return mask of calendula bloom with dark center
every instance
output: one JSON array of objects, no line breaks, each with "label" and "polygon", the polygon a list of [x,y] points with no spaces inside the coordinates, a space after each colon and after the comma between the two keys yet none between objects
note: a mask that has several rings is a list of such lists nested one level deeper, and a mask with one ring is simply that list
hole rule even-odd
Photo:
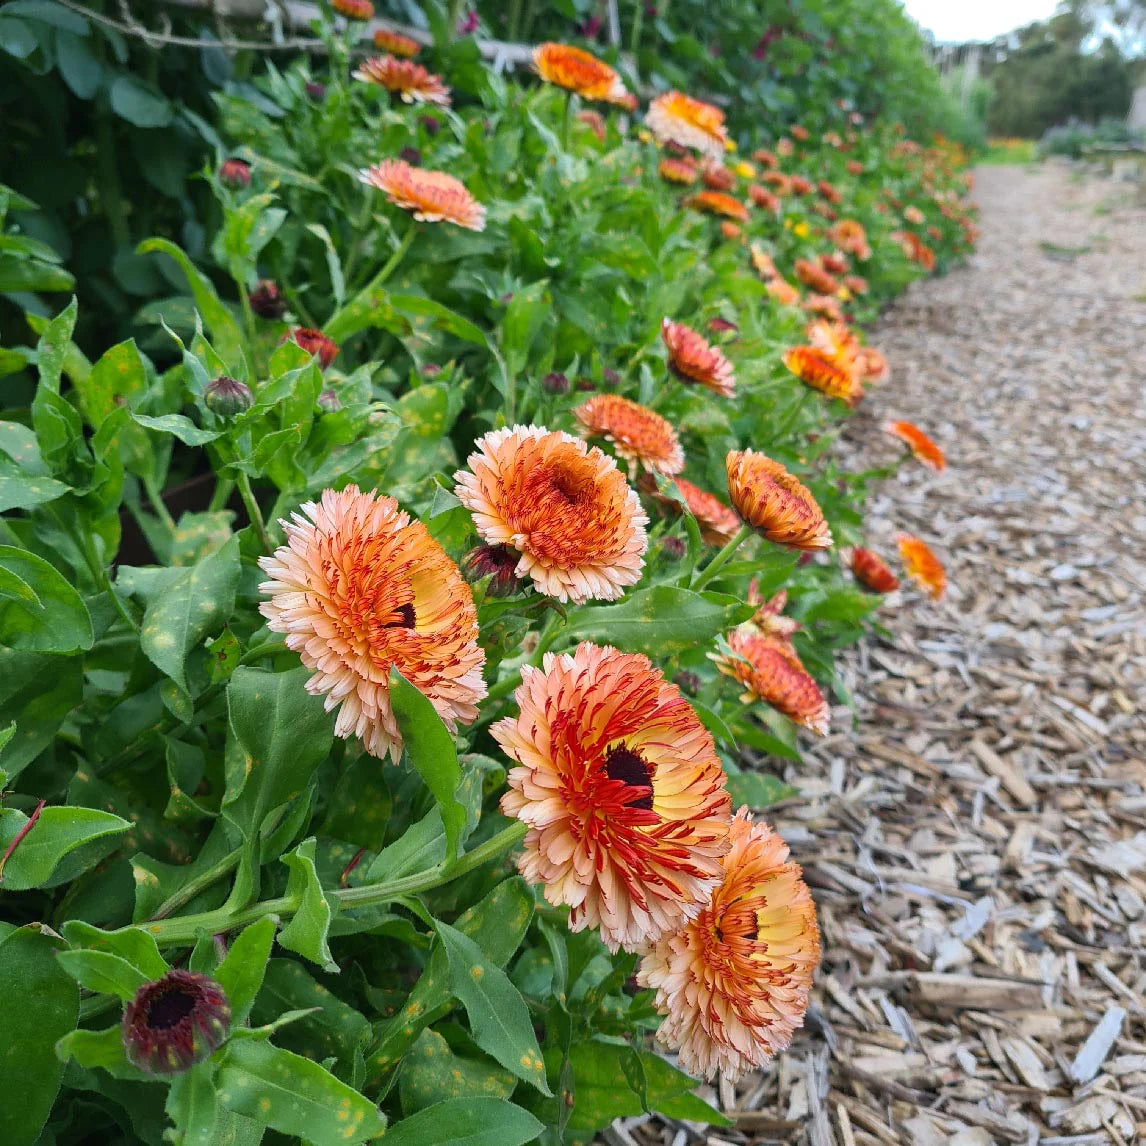
[{"label": "calendula bloom with dark center", "polygon": [[635,475],[638,463],[650,472],[671,475],[684,469],[685,459],[678,435],[666,419],[636,402],[618,395],[605,394],[594,397],[572,411],[589,436],[603,436],[614,445],[617,454],[628,462],[631,476]]},{"label": "calendula bloom with dark center", "polygon": [[293,341],[304,350],[318,357],[322,368],[326,369],[333,363],[339,352],[339,346],[320,331],[312,328],[296,327],[283,335],[279,342]]},{"label": "calendula bloom with dark center", "polygon": [[264,279],[258,281],[254,289],[250,291],[249,299],[251,307],[255,314],[266,319],[273,320],[282,318],[287,308],[287,302],[275,280]]},{"label": "calendula bloom with dark center", "polygon": [[795,273],[800,281],[813,290],[823,294],[834,295],[839,291],[840,285],[836,279],[819,265],[806,259],[795,259],[794,267]]},{"label": "calendula bloom with dark center", "polygon": [[271,631],[287,634],[285,642],[315,674],[305,684],[309,694],[325,696],[326,711],[338,709],[334,734],[344,738],[358,736],[369,755],[399,761],[403,740],[389,700],[390,669],[395,668],[429,699],[450,730],[473,721],[487,690],[482,678],[485,655],[478,643],[477,616],[470,587],[424,525],[398,509],[397,501],[350,485],[341,491],[325,490],[319,503],[304,503],[290,522],[282,521],[288,543],[258,562],[270,579],[259,586],[268,599],[259,607]]},{"label": "calendula bloom with dark center", "polygon": [[695,163],[688,159],[672,157],[665,157],[660,160],[658,171],[662,179],[668,182],[684,185],[692,185],[700,178],[700,172]]},{"label": "calendula bloom with dark center", "polygon": [[852,553],[850,566],[853,574],[860,583],[872,591],[883,594],[895,590],[899,585],[899,580],[883,560],[873,550],[857,546]]},{"label": "calendula bloom with dark center", "polygon": [[701,152],[718,161],[724,154],[728,140],[724,114],[719,108],[676,91],[668,91],[651,102],[644,121],[659,144],[672,143]]},{"label": "calendula bloom with dark center", "polygon": [[886,381],[890,374],[890,368],[886,358],[877,348],[867,346],[858,348],[856,359],[856,365],[864,382],[875,384]]},{"label": "calendula bloom with dark center", "polygon": [[416,57],[421,50],[421,46],[417,40],[393,30],[384,28],[379,28],[374,31],[372,39],[373,45],[381,52],[397,57],[410,59]]},{"label": "calendula bloom with dark center", "polygon": [[785,638],[763,633],[751,624],[740,626],[727,636],[727,644],[732,653],[711,655],[720,672],[737,680],[743,687],[742,702],[764,701],[796,723],[822,736],[827,734],[830,720],[830,709],[819,687],[804,667],[790,641]]},{"label": "calendula bloom with dark center", "polygon": [[687,205],[698,211],[743,221],[748,221],[749,211],[741,201],[730,195],[717,191],[703,190],[685,199]]},{"label": "calendula bloom with dark center", "polygon": [[933,599],[937,600],[943,596],[946,588],[946,573],[941,561],[924,541],[917,537],[901,532],[896,538],[898,550],[908,576]]},{"label": "calendula bloom with dark center", "polygon": [[817,347],[805,345],[789,349],[783,356],[784,365],[798,378],[808,386],[832,398],[838,398],[854,406],[862,394],[854,369],[850,369]]},{"label": "calendula bloom with dark center", "polygon": [[576,93],[586,99],[620,103],[627,94],[621,78],[614,69],[585,50],[570,45],[548,42],[540,45],[533,51],[533,64],[539,75],[547,82]]},{"label": "calendula bloom with dark center", "polygon": [[331,0],[331,6],[335,11],[349,20],[357,22],[367,22],[373,18],[375,10],[371,0]]},{"label": "calendula bloom with dark center", "polygon": [[775,213],[779,212],[781,205],[779,197],[759,183],[751,183],[747,189],[749,197],[756,207]]},{"label": "calendula bloom with dark center", "polygon": [[520,592],[525,587],[516,572],[519,556],[516,551],[505,545],[482,545],[477,547],[465,557],[461,569],[468,582],[476,583],[488,577],[489,581],[486,588],[486,596],[505,597]]},{"label": "calendula bloom with dark center", "polygon": [[886,433],[897,438],[906,445],[917,460],[934,471],[942,471],[946,465],[945,455],[938,445],[922,430],[910,422],[888,420],[880,428]]},{"label": "calendula bloom with dark center", "polygon": [[787,844],[764,823],[753,823],[744,807],[731,822],[731,849],[723,861],[724,877],[707,906],[681,929],[661,939],[642,959],[637,972],[637,983],[656,990],[655,1007],[665,1018],[658,1031],[658,1040],[678,1052],[680,1066],[691,1074],[711,1079],[718,1072],[733,1082],[750,1069],[762,1067],[788,1046],[795,1031],[804,1023],[814,973],[820,958],[820,941],[814,903],[799,866],[790,862]]},{"label": "calendula bloom with dark center", "polygon": [[731,806],[714,741],[684,697],[644,656],[582,642],[571,656],[547,654],[541,669],[525,666],[515,697],[521,713],[492,725],[491,734],[517,765],[509,770],[501,811],[529,825],[518,867],[526,880],[543,885],[548,903],[570,906],[570,930],[596,927],[609,950],[633,950],[676,931],[707,903],[721,872],[720,860],[727,849]]},{"label": "calendula bloom with dark center", "polygon": [[667,318],[662,320],[661,337],[668,351],[670,370],[685,383],[697,383],[724,397],[733,397],[735,392],[735,382],[733,366],[722,351],[708,343],[700,334],[682,323],[675,323]]},{"label": "calendula bloom with dark center", "polygon": [[447,107],[451,101],[449,91],[440,78],[412,60],[399,58],[393,55],[367,58],[353,74],[354,78],[379,86],[398,96],[406,103],[427,103]]},{"label": "calendula bloom with dark center", "polygon": [[455,495],[472,513],[476,530],[487,544],[509,546],[519,554],[516,575],[531,578],[538,590],[561,601],[615,600],[640,579],[647,542],[647,515],[613,459],[571,435],[534,426],[515,426],[492,431],[477,441],[466,470],[455,473]]},{"label": "calendula bloom with dark center", "polygon": [[810,491],[779,463],[761,453],[749,450],[728,452],[726,463],[731,501],[741,519],[768,540],[792,548],[804,550],[827,549],[833,544],[830,529]]},{"label": "calendula bloom with dark center", "polygon": [[727,192],[735,186],[736,177],[734,172],[722,164],[710,162],[703,168],[703,181],[706,187],[712,190]]},{"label": "calendula bloom with dark center", "polygon": [[387,159],[360,172],[361,181],[386,193],[391,203],[410,211],[416,220],[424,222],[450,222],[460,227],[474,231],[483,231],[485,224],[485,207],[476,200],[459,180],[445,173],[414,167],[400,159]]},{"label": "calendula bloom with dark center", "polygon": [[124,1010],[121,1032],[125,1053],[132,1065],[150,1074],[165,1075],[180,1073],[210,1056],[224,1042],[230,1022],[231,1009],[223,988],[207,975],[176,969],[168,972],[163,978],[142,985]]}]

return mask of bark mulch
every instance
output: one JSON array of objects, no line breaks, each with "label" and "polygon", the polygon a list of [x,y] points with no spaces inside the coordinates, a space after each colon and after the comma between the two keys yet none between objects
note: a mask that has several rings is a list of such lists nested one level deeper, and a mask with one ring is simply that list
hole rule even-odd
[{"label": "bark mulch", "polygon": [[891,595],[877,617],[892,635],[870,638],[846,658],[842,671],[858,709],[836,708],[832,735],[808,746],[804,764],[788,773],[803,797],[771,816],[804,869],[818,904],[825,953],[806,1030],[770,1069],[708,1092],[735,1124],[720,1129],[651,1118],[620,1120],[604,1134],[612,1146],[684,1146],[688,1143],[829,1146],[1129,1145],[1146,1139],[1146,222],[1129,186],[1058,167],[982,169],[975,194],[984,215],[982,244],[964,268],[910,288],[872,337],[892,362],[892,380],[871,393],[846,430],[839,451],[855,469],[886,464],[899,447],[878,431],[884,418],[906,418],[931,432],[948,454],[949,469],[938,475],[909,463],[871,499],[869,544],[890,559],[897,530],[918,533],[945,558],[949,595],[936,606],[908,590]]}]

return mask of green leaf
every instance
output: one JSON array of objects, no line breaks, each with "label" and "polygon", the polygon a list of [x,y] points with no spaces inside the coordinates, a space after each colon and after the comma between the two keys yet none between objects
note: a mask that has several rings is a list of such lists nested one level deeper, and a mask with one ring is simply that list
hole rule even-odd
[{"label": "green leaf", "polygon": [[447,924],[436,920],[435,927],[447,956],[451,991],[465,1007],[474,1039],[478,1046],[518,1077],[529,1083],[545,1095],[552,1095],[546,1080],[545,1068],[525,1001],[506,974],[489,959],[475,941]]},{"label": "green leaf", "polygon": [[87,100],[92,98],[101,85],[103,77],[103,67],[93,54],[85,38],[72,32],[59,29],[56,34],[57,63],[63,80],[78,98]]},{"label": "green leaf", "polygon": [[465,341],[481,346],[488,345],[487,337],[483,331],[461,315],[433,299],[412,295],[395,295],[390,297],[390,303],[397,312],[411,319],[416,331],[421,326],[436,326]]},{"label": "green leaf", "polygon": [[9,421],[0,421],[0,453],[6,454],[25,473],[36,476],[47,476],[48,470],[41,456],[34,432],[28,427],[20,423]]},{"label": "green leaf", "polygon": [[333,914],[332,909],[323,892],[314,863],[316,839],[312,836],[282,858],[290,872],[286,894],[288,898],[297,900],[298,906],[293,917],[280,933],[278,938],[280,945],[322,966],[328,972],[339,971],[328,946],[328,933]]},{"label": "green leaf", "polygon": [[77,1024],[80,990],[57,962],[58,941],[45,934],[40,925],[32,924],[10,932],[0,943],[0,981],[4,986],[7,1013],[0,1067],[0,1141],[7,1146],[32,1146],[37,1140],[55,1102],[64,1065],[55,1055],[55,1043]]},{"label": "green leaf", "polygon": [[69,486],[46,475],[28,474],[6,456],[0,456],[0,513],[13,509],[31,509],[59,498],[70,490]]},{"label": "green leaf", "polygon": [[115,995],[125,1001],[131,1000],[140,988],[149,981],[148,977],[125,959],[112,953],[83,950],[61,951],[57,957],[60,966],[82,986],[93,992]]},{"label": "green leaf", "polygon": [[407,1116],[435,1103],[454,1098],[487,1096],[508,1099],[518,1082],[514,1075],[489,1062],[455,1055],[444,1038],[433,1030],[424,1030],[404,1058],[399,1084],[402,1107]]},{"label": "green leaf", "polygon": [[408,829],[400,838],[389,845],[376,857],[366,872],[363,883],[373,883],[397,879],[403,876],[431,869],[443,862],[446,852],[446,841],[440,810],[435,807],[429,814]]},{"label": "green leaf", "polygon": [[55,1055],[63,1062],[73,1058],[80,1066],[90,1069],[101,1068],[116,1078],[135,1081],[147,1080],[151,1077],[129,1063],[124,1048],[120,1024],[117,1022],[112,1026],[100,1031],[82,1029],[72,1031],[56,1042]]},{"label": "green leaf", "polygon": [[466,809],[455,795],[463,778],[454,741],[431,702],[394,667],[390,675],[390,703],[401,732],[408,761],[420,775],[438,804],[446,836],[446,855],[449,860],[457,857],[466,821]]},{"label": "green leaf", "polygon": [[199,446],[215,440],[221,436],[223,432],[203,429],[197,426],[186,416],[179,414],[169,414],[156,417],[132,413],[132,417],[135,422],[144,427],[173,435],[186,444],[192,446]]},{"label": "green leaf", "polygon": [[[131,828],[130,822],[108,812],[82,807],[53,806],[44,808],[37,820],[5,862],[0,877],[0,887],[10,892],[39,887],[51,887],[74,878],[84,867],[95,863],[116,845],[116,837]],[[17,809],[7,809],[0,813],[0,855],[4,852],[29,820]]]},{"label": "green leaf", "polygon": [[111,107],[117,115],[138,127],[147,128],[165,127],[171,122],[174,114],[171,103],[161,94],[148,87],[131,75],[122,74],[112,83],[109,93]]},{"label": "green leaf", "polygon": [[18,59],[26,59],[39,47],[39,40],[24,21],[0,16],[0,49]]},{"label": "green leaf", "polygon": [[269,915],[246,927],[233,942],[227,955],[215,971],[214,977],[223,989],[231,1008],[231,1029],[241,1026],[249,1014],[263,982],[276,928],[275,920]]},{"label": "green leaf", "polygon": [[19,258],[7,252],[0,252],[0,293],[33,292],[63,292],[72,290],[75,285],[75,277],[62,266],[35,258]]},{"label": "green leaf", "polygon": [[552,308],[552,299],[548,292],[548,280],[542,279],[515,292],[506,309],[502,325],[502,351],[512,373],[516,373],[522,369],[527,361],[530,348]]},{"label": "green leaf", "polygon": [[[23,651],[35,652],[70,653],[90,649],[94,639],[90,615],[82,599],[74,588],[52,565],[29,551],[11,546],[0,545],[0,615],[0,644]],[[5,572],[10,583],[21,582],[29,594],[20,596],[3,592]]]},{"label": "green leaf", "polygon": [[727,787],[732,799],[734,808],[744,805],[755,811],[760,811],[778,802],[798,795],[798,790],[776,777],[750,770],[728,775]]},{"label": "green leaf", "polygon": [[224,1107],[269,1126],[283,1134],[301,1137],[316,1146],[344,1146],[377,1136],[385,1129],[385,1120],[373,1103],[316,1063],[260,1040],[232,1040],[226,1047],[217,1081],[219,1101]]},{"label": "green leaf", "polygon": [[635,592],[620,604],[577,608],[569,612],[565,633],[578,639],[612,645],[626,651],[642,652],[654,660],[683,653],[705,645],[717,635],[748,619],[755,610],[732,597],[711,592],[700,593],[674,586],[658,585]]},{"label": "green leaf", "polygon": [[14,778],[51,743],[59,726],[70,711],[81,702],[83,687],[83,658],[63,658],[54,654],[26,653],[0,647],[0,722],[16,722],[18,732],[0,751],[0,765]]},{"label": "green leaf", "polygon": [[61,930],[64,937],[73,948],[81,947],[88,950],[112,952],[124,959],[138,970],[149,980],[159,980],[170,970],[170,966],[160,953],[154,937],[142,928],[128,927],[113,931],[106,931],[79,920],[72,920],[65,923]]},{"label": "green leaf", "polygon": [[503,1099],[490,1096],[452,1099],[437,1103],[395,1124],[386,1134],[387,1146],[437,1146],[449,1143],[459,1146],[521,1146],[536,1139],[545,1127],[533,1115]]},{"label": "green leaf", "polygon": [[209,1061],[197,1064],[172,1080],[168,1093],[165,1109],[180,1137],[180,1146],[217,1146],[216,1129],[220,1114],[214,1079],[215,1065]]},{"label": "green leaf", "polygon": [[141,648],[151,661],[187,692],[186,665],[188,654],[203,643],[207,636],[222,630],[234,609],[235,594],[240,572],[238,537],[231,537],[221,548],[174,578],[149,604],[144,615],[140,637]]}]

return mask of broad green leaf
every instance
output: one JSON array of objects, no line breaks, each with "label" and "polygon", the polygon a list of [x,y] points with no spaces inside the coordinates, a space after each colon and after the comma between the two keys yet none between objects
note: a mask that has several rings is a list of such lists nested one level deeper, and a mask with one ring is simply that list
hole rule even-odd
[{"label": "broad green leaf", "polygon": [[293,916],[278,935],[279,944],[322,966],[327,972],[335,972],[339,969],[332,956],[328,944],[328,933],[333,914],[331,906],[324,895],[315,867],[314,860],[316,841],[313,836],[282,858],[290,871],[286,893],[287,898],[297,899],[299,905]]},{"label": "broad green leaf", "polygon": [[434,924],[448,960],[450,989],[465,1007],[474,1039],[478,1046],[518,1077],[529,1083],[545,1095],[551,1095],[546,1078],[545,1067],[525,1001],[508,977],[482,950],[474,940],[440,921]]},{"label": "broad green leaf", "polygon": [[90,100],[99,88],[103,79],[103,66],[93,54],[84,37],[60,28],[56,34],[57,61],[61,75],[68,86],[79,99]]},{"label": "broad green leaf", "polygon": [[732,799],[734,809],[744,804],[754,811],[760,811],[778,802],[798,795],[798,790],[774,776],[745,769],[737,774],[728,776],[727,787]]},{"label": "broad green leaf", "polygon": [[215,1086],[215,1064],[209,1060],[197,1064],[172,1080],[168,1093],[165,1109],[175,1128],[180,1134],[179,1146],[215,1146],[218,1141],[216,1134],[220,1111]]},{"label": "broad green leaf", "polygon": [[151,980],[125,959],[109,952],[100,952],[85,950],[69,950],[58,953],[59,965],[82,986],[93,992],[114,995],[125,1001],[132,999],[139,989]]},{"label": "broad green leaf", "polygon": [[504,1099],[489,1097],[451,1099],[437,1103],[395,1124],[386,1134],[387,1146],[521,1146],[536,1139],[544,1129],[543,1125],[530,1113]]},{"label": "broad green leaf", "polygon": [[0,942],[0,983],[4,984],[6,1013],[0,1067],[0,1141],[7,1146],[31,1146],[36,1142],[56,1100],[64,1065],[55,1055],[55,1043],[76,1026],[79,1003],[79,988],[57,962],[58,941],[46,934],[37,923],[11,931]]},{"label": "broad green leaf", "polygon": [[117,115],[138,127],[147,128],[165,127],[171,122],[174,112],[171,103],[160,93],[147,86],[131,75],[122,74],[112,83],[109,93],[111,107]]},{"label": "broad green leaf", "polygon": [[455,795],[463,778],[453,739],[431,702],[394,667],[390,675],[390,703],[401,732],[408,761],[421,777],[439,805],[446,837],[446,854],[449,859],[457,857],[466,820],[466,809]]},{"label": "broad green leaf", "polygon": [[218,550],[174,578],[149,604],[144,615],[140,637],[141,648],[151,661],[187,692],[186,662],[189,653],[202,644],[206,637],[222,630],[233,610],[240,570],[238,537],[232,537]]},{"label": "broad green leaf", "polygon": [[[132,827],[129,822],[108,812],[83,807],[51,806],[43,809],[38,819],[9,856],[0,873],[0,888],[7,891],[16,891],[39,887],[51,887],[73,878],[87,866],[95,863],[116,846],[118,836]],[[27,823],[29,818],[18,810],[9,808],[0,813],[0,855],[4,852]]]},{"label": "broad green leaf", "polygon": [[171,967],[160,953],[153,935],[137,927],[128,927],[112,931],[106,931],[79,920],[72,920],[65,923],[60,931],[71,947],[97,951],[108,951],[121,957],[135,967],[149,980],[161,979]]},{"label": "broad green leaf", "polygon": [[110,1027],[97,1031],[83,1029],[71,1031],[56,1043],[55,1052],[58,1058],[65,1063],[70,1057],[84,1068],[101,1068],[117,1078],[142,1082],[150,1077],[129,1062],[125,1052],[120,1024],[116,1023]]},{"label": "broad green leaf", "polygon": [[69,491],[70,486],[45,475],[27,473],[6,456],[0,456],[0,513],[13,509],[31,509],[59,498]]},{"label": "broad green leaf", "polygon": [[404,1059],[399,1084],[403,1112],[408,1116],[432,1104],[455,1098],[487,1096],[505,1099],[511,1095],[517,1083],[515,1076],[490,1062],[455,1055],[444,1038],[434,1030],[424,1030]]},{"label": "broad green leaf", "polygon": [[218,1097],[223,1107],[265,1124],[282,1133],[302,1138],[316,1146],[346,1146],[377,1136],[385,1129],[385,1120],[374,1104],[316,1063],[262,1041],[242,1039],[228,1042],[217,1077]]},{"label": "broad green leaf", "polygon": [[748,619],[754,610],[733,597],[711,592],[699,592],[667,585],[660,585],[637,591],[618,604],[577,608],[569,612],[566,632],[577,639],[612,645],[626,651],[641,652],[655,660],[703,647],[717,635]]},{"label": "broad green leaf", "polygon": [[75,285],[74,276],[62,266],[34,258],[18,258],[6,252],[0,252],[0,293],[11,293],[27,291],[38,292],[63,292],[72,290]]},{"label": "broad green leaf", "polygon": [[[28,652],[71,653],[91,648],[94,640],[90,615],[82,599],[75,589],[52,565],[28,550],[0,544],[0,645]],[[23,583],[31,593],[31,599],[3,592],[5,573]]]},{"label": "broad green leaf", "polygon": [[429,814],[408,829],[400,838],[389,845],[377,856],[365,874],[363,883],[374,883],[393,880],[401,877],[430,869],[442,863],[446,853],[446,841],[440,810],[435,807]]},{"label": "broad green leaf", "polygon": [[192,446],[199,446],[215,440],[222,435],[222,431],[213,431],[198,427],[186,416],[179,414],[168,414],[160,416],[151,416],[132,413],[133,420],[146,428],[173,435],[186,444]]},{"label": "broad green leaf", "polygon": [[552,312],[552,300],[548,292],[548,280],[542,279],[516,291],[507,306],[502,325],[501,350],[513,374],[520,371],[526,363],[530,349],[546,318]]},{"label": "broad green leaf", "polygon": [[0,722],[15,722],[18,731],[0,751],[0,764],[10,776],[16,776],[51,743],[60,724],[71,710],[81,702],[83,687],[83,659],[79,657],[62,658],[55,654],[26,653],[0,647]]},{"label": "broad green leaf", "polygon": [[389,302],[398,313],[410,318],[416,331],[420,326],[432,327],[436,326],[465,341],[482,346],[487,345],[487,338],[483,331],[461,315],[430,298],[411,295],[392,295]]},{"label": "broad green leaf", "polygon": [[45,326],[37,345],[37,359],[40,387],[56,394],[60,392],[61,379],[78,312],[78,301],[73,297],[69,305]]},{"label": "broad green leaf", "polygon": [[25,473],[34,476],[47,476],[48,470],[41,456],[34,432],[28,427],[20,423],[0,420],[0,453],[6,454]]},{"label": "broad green leaf", "polygon": [[248,926],[235,938],[226,956],[215,971],[214,977],[223,989],[231,1008],[232,1029],[241,1026],[249,1014],[263,982],[276,929],[275,919],[268,916]]}]

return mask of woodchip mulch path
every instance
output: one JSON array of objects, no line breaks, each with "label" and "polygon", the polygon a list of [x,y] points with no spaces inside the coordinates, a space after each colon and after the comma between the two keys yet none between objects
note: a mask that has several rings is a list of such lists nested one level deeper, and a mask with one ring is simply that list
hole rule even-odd
[{"label": "woodchip mulch path", "polygon": [[1146,352],[1146,209],[1134,206],[1133,187],[1056,167],[982,169],[977,176],[984,237],[968,264],[943,278],[914,284],[871,337],[892,362],[892,380],[870,394],[845,432],[840,451],[856,469],[887,463],[898,448],[878,428],[890,416],[927,428],[947,452],[950,467],[938,476],[912,463],[877,490],[870,507],[869,543],[890,558],[899,529],[923,536],[945,559],[951,588],[938,606],[902,590],[877,615],[891,636],[868,638],[842,665],[858,711],[835,708],[834,731],[788,773],[804,795],[772,816],[803,866],[819,907],[825,953],[806,1029],[771,1069],[708,1092],[735,1122],[723,1129],[647,1118],[618,1121],[605,1135],[614,1146],[684,1146],[688,1143],[817,1146],[1107,1146],[1146,1142]]}]

